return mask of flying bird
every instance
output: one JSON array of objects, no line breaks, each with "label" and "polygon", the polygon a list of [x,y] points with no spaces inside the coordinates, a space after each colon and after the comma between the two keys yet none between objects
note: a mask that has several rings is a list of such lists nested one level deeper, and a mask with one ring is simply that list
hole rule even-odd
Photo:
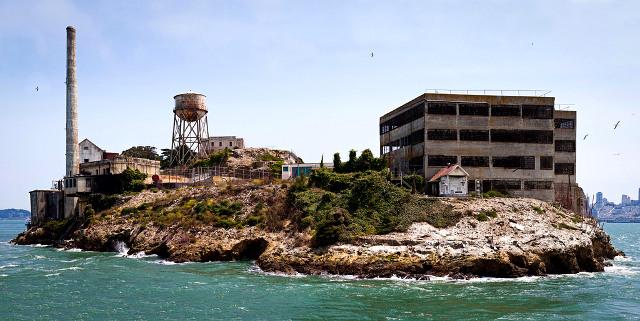
[{"label": "flying bird", "polygon": [[589,134],[586,134],[583,138],[583,140],[587,140],[585,139],[587,138]]},{"label": "flying bird", "polygon": [[38,86],[35,88],[37,92],[38,90],[39,92],[39,87]]},{"label": "flying bird", "polygon": [[534,44],[535,43],[531,42],[531,46],[534,46]]},{"label": "flying bird", "polygon": [[615,130],[618,126],[620,122],[621,121],[617,121],[617,122],[614,127]]},{"label": "flying bird", "polygon": [[374,56],[374,54],[372,51],[370,54],[371,58],[375,57]]}]

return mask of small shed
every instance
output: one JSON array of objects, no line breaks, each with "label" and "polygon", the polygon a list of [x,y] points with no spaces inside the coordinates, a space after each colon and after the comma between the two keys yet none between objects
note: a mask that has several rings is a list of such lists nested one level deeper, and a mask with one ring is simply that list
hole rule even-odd
[{"label": "small shed", "polygon": [[468,196],[468,178],[469,174],[460,166],[456,164],[452,164],[439,170],[429,181],[429,183],[437,183],[439,196]]}]

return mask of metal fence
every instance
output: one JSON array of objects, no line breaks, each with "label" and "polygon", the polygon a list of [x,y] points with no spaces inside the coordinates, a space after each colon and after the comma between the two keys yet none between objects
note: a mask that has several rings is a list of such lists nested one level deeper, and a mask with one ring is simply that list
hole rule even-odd
[{"label": "metal fence", "polygon": [[196,185],[212,183],[214,177],[228,177],[242,179],[261,179],[269,181],[276,178],[273,172],[268,170],[239,167],[213,166],[215,167],[201,167],[181,169],[165,169],[160,171],[160,177],[163,183],[190,184]]}]

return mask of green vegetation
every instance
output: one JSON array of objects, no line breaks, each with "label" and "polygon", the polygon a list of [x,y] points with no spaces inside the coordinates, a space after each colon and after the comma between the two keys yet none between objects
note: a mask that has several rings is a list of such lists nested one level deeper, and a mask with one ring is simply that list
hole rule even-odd
[{"label": "green vegetation", "polygon": [[220,166],[225,164],[228,160],[231,154],[231,150],[227,148],[217,152],[211,153],[207,159],[202,159],[195,162],[191,167],[207,167]]},{"label": "green vegetation", "polygon": [[108,209],[114,206],[118,201],[119,197],[114,195],[96,194],[90,194],[88,197],[88,202],[94,212],[100,212]]},{"label": "green vegetation", "polygon": [[560,223],[554,226],[559,229],[575,230],[579,230],[578,229],[567,224],[563,222]]},{"label": "green vegetation", "polygon": [[150,146],[135,146],[126,150],[121,153],[123,156],[141,158],[153,160],[161,160],[161,158],[156,151],[156,147]]},{"label": "green vegetation", "polygon": [[508,197],[507,195],[499,191],[494,190],[490,190],[482,194],[483,198],[497,198]]},{"label": "green vegetation", "polygon": [[144,181],[148,175],[142,173],[137,169],[133,170],[127,167],[120,175],[120,187],[121,191],[126,192],[138,192],[143,190],[145,186]]},{"label": "green vegetation", "polygon": [[287,205],[292,219],[300,229],[312,228],[314,246],[328,245],[339,241],[347,242],[363,235],[384,234],[395,231],[404,231],[414,222],[427,222],[438,228],[455,225],[463,215],[452,211],[452,207],[443,205],[440,201],[411,194],[407,189],[396,186],[387,181],[385,173],[373,171],[344,173],[338,173],[322,168],[313,171],[308,178],[299,178],[288,188]]},{"label": "green vegetation", "polygon": [[546,211],[542,208],[538,206],[532,205],[532,207],[531,207],[536,213],[540,214],[544,214],[545,212]]},{"label": "green vegetation", "polygon": [[489,217],[485,214],[487,213],[481,212],[476,215],[476,219],[479,221],[488,221],[489,219]]},{"label": "green vegetation", "polygon": [[373,156],[373,154],[369,149],[365,149],[358,158],[357,153],[354,149],[349,152],[349,159],[346,163],[342,163],[339,152],[334,154],[334,171],[338,173],[346,173],[363,172],[371,170],[376,171],[381,171],[386,167],[386,163],[384,158],[377,158]]},{"label": "green vegetation", "polygon": [[69,222],[68,218],[63,220],[52,220],[48,221],[43,224],[43,228],[54,235],[59,235],[63,233]]}]

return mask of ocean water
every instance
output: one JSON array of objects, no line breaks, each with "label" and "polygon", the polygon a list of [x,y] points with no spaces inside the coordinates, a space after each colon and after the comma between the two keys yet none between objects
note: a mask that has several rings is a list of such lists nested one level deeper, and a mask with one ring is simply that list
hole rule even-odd
[{"label": "ocean water", "polygon": [[87,252],[32,246],[14,246],[7,242],[25,228],[23,221],[0,221],[0,320],[489,320],[640,320],[640,224],[606,224],[605,228],[612,236],[615,246],[628,254],[626,258],[616,259],[606,272],[550,277],[532,277],[509,280],[479,279],[468,281],[454,281],[442,279],[423,281],[393,279],[375,280],[356,280],[348,277],[284,276],[261,273],[251,262],[171,264],[153,256]]}]

